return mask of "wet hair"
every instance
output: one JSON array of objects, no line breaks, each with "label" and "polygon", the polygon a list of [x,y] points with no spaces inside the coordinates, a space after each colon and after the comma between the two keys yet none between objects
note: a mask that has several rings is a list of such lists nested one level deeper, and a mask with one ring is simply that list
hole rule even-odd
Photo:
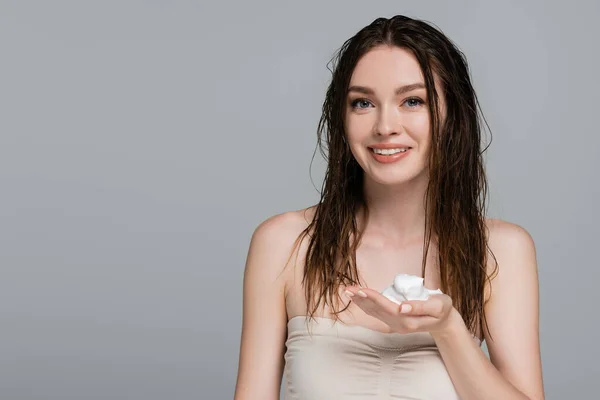
[{"label": "wet hair", "polygon": [[[437,240],[441,290],[449,295],[471,332],[477,335],[485,322],[484,308],[486,284],[491,278],[486,269],[488,253],[485,219],[487,184],[483,159],[484,148],[481,142],[483,116],[478,114],[479,105],[471,80],[465,56],[442,31],[427,22],[398,15],[391,18],[378,18],[345,42],[331,61],[332,80],[327,90],[317,131],[318,145],[327,165],[319,202],[309,226],[298,236],[295,249],[305,237],[309,236],[302,281],[306,297],[308,313],[311,319],[322,305],[330,307],[334,316],[347,309],[339,295],[341,286],[362,285],[357,271],[356,250],[362,238],[357,222],[357,211],[362,208],[368,217],[368,211],[363,192],[364,172],[353,156],[346,140],[344,126],[348,89],[352,74],[359,60],[369,51],[380,46],[391,46],[409,50],[418,62],[424,77],[431,130],[431,146],[428,163],[429,179],[425,202],[426,215],[422,272],[424,277],[428,250],[434,233]],[[441,118],[439,100],[434,83],[434,73],[438,78],[445,101],[445,117]]]}]

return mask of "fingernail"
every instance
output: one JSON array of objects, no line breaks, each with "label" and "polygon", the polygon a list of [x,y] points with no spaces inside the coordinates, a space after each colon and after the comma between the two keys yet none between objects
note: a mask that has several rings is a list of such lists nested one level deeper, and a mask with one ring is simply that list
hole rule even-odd
[{"label": "fingernail", "polygon": [[401,313],[407,313],[411,311],[412,310],[412,306],[409,304],[402,304],[400,310]]},{"label": "fingernail", "polygon": [[364,298],[368,297],[366,296],[368,295],[361,290],[360,290],[356,293],[358,293],[358,295]]},{"label": "fingernail", "polygon": [[349,297],[353,297],[354,295],[353,293],[347,290],[345,290],[345,295]]}]

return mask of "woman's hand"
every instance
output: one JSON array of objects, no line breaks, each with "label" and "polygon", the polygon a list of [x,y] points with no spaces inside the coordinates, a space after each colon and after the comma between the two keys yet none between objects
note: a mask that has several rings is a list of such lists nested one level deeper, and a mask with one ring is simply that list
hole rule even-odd
[{"label": "woman's hand", "polygon": [[399,305],[393,302],[378,292],[372,289],[355,287],[346,287],[346,295],[367,314],[379,319],[389,326],[392,332],[399,333],[411,333],[418,332],[441,333],[448,329],[453,315],[458,313],[453,307],[451,298],[444,294],[431,295],[427,300],[420,300],[404,301]]}]

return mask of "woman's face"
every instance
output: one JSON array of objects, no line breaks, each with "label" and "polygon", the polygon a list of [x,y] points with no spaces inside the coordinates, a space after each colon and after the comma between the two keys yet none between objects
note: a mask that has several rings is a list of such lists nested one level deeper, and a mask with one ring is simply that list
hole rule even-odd
[{"label": "woman's face", "polygon": [[[348,143],[355,158],[365,172],[365,178],[387,185],[401,184],[419,177],[426,177],[431,136],[429,113],[423,75],[416,59],[410,51],[398,47],[380,46],[371,50],[360,59],[355,68],[350,82],[345,113],[345,127]],[[442,110],[443,102],[440,88],[435,84]]]}]

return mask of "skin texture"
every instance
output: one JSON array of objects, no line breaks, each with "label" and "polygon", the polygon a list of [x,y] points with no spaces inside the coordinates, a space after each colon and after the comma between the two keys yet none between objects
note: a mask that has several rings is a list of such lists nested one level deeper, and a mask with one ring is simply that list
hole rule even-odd
[{"label": "skin texture", "polygon": [[[498,271],[487,290],[485,312],[492,337],[485,335],[490,356],[490,361],[475,342],[448,295],[435,295],[424,301],[408,301],[398,306],[379,293],[391,283],[396,273],[420,274],[425,214],[423,200],[428,181],[427,160],[430,143],[430,130],[425,89],[421,88],[398,94],[397,89],[424,80],[415,58],[405,49],[383,46],[369,51],[358,63],[353,73],[350,85],[364,88],[349,92],[345,123],[348,143],[355,158],[365,172],[364,192],[370,211],[368,220],[359,219],[365,234],[357,253],[360,274],[366,283],[364,288],[346,287],[350,307],[339,317],[346,322],[382,332],[429,332],[436,342],[449,374],[461,399],[544,399],[539,344],[539,311],[537,267],[534,241],[528,232],[520,226],[501,220],[487,220],[488,243],[498,262]],[[300,246],[297,258],[289,259],[294,241],[310,220],[312,212],[311,208],[276,215],[261,223],[253,234],[245,267],[243,305],[243,317],[239,365],[235,399],[278,399],[283,368],[287,322],[291,317],[307,314],[301,284],[304,245]],[[411,146],[410,153],[397,163],[381,164],[373,158],[368,147],[380,143],[395,143]],[[439,287],[439,278],[433,264],[425,278],[426,288]],[[437,88],[443,108],[442,88]],[[325,308],[319,315],[329,317]],[[435,260],[435,247],[430,256]]]}]

